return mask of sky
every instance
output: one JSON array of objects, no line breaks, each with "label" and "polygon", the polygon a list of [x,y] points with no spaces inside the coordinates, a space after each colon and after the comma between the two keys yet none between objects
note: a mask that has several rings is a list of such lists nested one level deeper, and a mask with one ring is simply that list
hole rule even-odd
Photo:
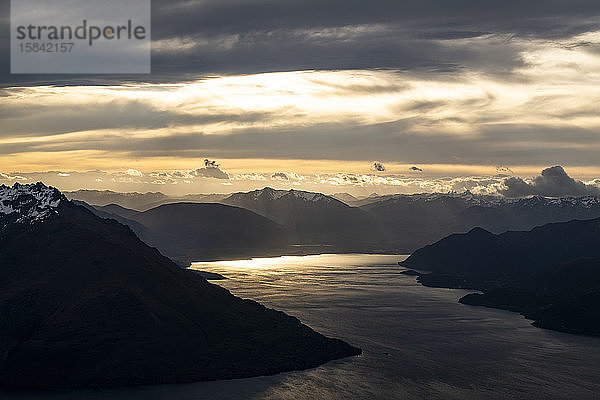
[{"label": "sky", "polygon": [[[68,191],[81,188],[126,191],[159,191],[169,194],[234,192],[267,186],[359,195],[470,190],[477,193],[508,195],[559,193],[571,194],[592,193],[600,182],[600,4],[595,0],[475,1],[471,0],[369,1],[343,0],[197,0],[179,1],[153,0],[152,6],[152,74],[124,76],[10,75],[8,53],[8,1],[2,0],[0,11],[0,184],[40,180]],[[567,190],[535,185],[552,177]]]}]

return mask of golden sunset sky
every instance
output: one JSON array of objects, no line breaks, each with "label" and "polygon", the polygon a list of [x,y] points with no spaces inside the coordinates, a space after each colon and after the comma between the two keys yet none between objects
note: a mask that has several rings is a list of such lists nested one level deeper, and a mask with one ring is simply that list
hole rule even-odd
[{"label": "golden sunset sky", "polygon": [[[248,190],[266,186],[358,194],[473,190],[478,193],[495,193],[507,176],[535,177],[544,168],[561,164],[571,176],[595,186],[600,180],[600,29],[588,9],[571,10],[549,1],[547,9],[515,6],[494,17],[494,5],[489,12],[466,0],[459,9],[434,19],[414,3],[404,11],[385,1],[380,12],[362,10],[362,5],[348,15],[327,14],[321,17],[294,14],[294,7],[275,9],[252,24],[234,25],[216,2],[157,3],[153,12],[153,74],[148,77],[62,77],[3,76],[0,91],[0,184],[41,180],[69,191],[80,188],[128,191],[160,191],[171,194]],[[169,18],[193,13],[213,15],[216,21],[186,25],[186,19],[177,28]],[[226,7],[241,14],[246,5],[231,0]],[[446,8],[443,2],[427,1],[430,7]],[[219,167],[205,167],[204,159],[215,160]],[[375,161],[384,164],[384,172],[372,168]],[[267,2],[253,1],[259,10]],[[306,7],[318,7],[317,3],[306,1]]]}]

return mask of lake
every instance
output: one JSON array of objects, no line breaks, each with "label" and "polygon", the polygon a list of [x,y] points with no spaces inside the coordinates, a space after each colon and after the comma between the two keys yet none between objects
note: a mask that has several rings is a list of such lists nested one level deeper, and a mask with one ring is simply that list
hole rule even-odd
[{"label": "lake", "polygon": [[505,311],[462,305],[456,301],[468,291],[422,287],[413,276],[402,275],[397,262],[407,257],[396,255],[331,255],[295,256],[232,261],[194,263],[193,268],[221,274],[229,279],[213,282],[228,289],[235,295],[256,300],[266,305],[289,313],[323,334],[340,338],[363,349],[363,355],[332,362],[314,369],[258,378],[185,384],[112,389],[10,394],[0,392],[0,398],[25,400],[42,399],[190,399],[311,399],[499,399],[512,398],[600,399],[600,338],[572,335],[535,328],[520,315]]}]

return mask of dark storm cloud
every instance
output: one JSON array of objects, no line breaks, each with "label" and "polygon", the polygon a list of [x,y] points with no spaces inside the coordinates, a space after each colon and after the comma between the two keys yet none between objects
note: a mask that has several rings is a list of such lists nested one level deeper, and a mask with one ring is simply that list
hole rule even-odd
[{"label": "dark storm cloud", "polygon": [[197,30],[206,35],[214,35],[234,33],[242,34],[259,31],[272,31],[280,29],[319,28],[373,24],[396,24],[410,27],[416,34],[445,39],[479,36],[482,32],[495,31],[542,35],[546,37],[556,37],[570,32],[577,31],[576,27],[582,25],[581,21],[575,23],[572,19],[588,18],[598,14],[597,2],[593,0],[566,1],[558,0],[532,0],[525,2],[518,0],[507,0],[500,2],[489,2],[477,0],[457,0],[450,2],[443,0],[379,0],[367,2],[360,0],[296,0],[290,1],[262,0],[171,1],[163,0],[153,0],[153,35],[160,37],[181,36]]},{"label": "dark storm cloud", "polygon": [[163,64],[176,71],[187,72],[192,70],[227,74],[316,69],[366,69],[377,68],[396,69],[421,73],[453,73],[468,70],[480,70],[487,74],[508,75],[513,69],[524,65],[520,57],[521,46],[499,37],[491,37],[487,40],[456,42],[423,39],[414,37],[408,32],[395,26],[374,26],[354,31],[337,28],[319,35],[309,30],[296,31],[282,30],[271,32],[259,32],[215,38],[215,42],[226,42],[227,46],[215,47],[212,41],[202,41],[200,37],[193,36],[189,39],[198,43],[192,47],[178,49],[176,45],[167,47],[164,51],[156,50],[153,55],[157,68]]},{"label": "dark storm cloud", "polygon": [[537,195],[554,197],[567,196],[584,196],[589,195],[596,196],[600,196],[600,188],[596,186],[586,184],[569,176],[561,166],[556,166],[542,170],[541,176],[537,176],[530,184],[521,178],[513,177],[509,178],[504,181],[506,189],[499,191],[507,197],[519,197],[531,195]]},{"label": "dark storm cloud", "polygon": [[[99,82],[147,80],[154,81],[182,80],[203,74],[244,73],[306,69],[384,68],[433,72],[453,72],[471,69],[493,74],[508,74],[523,62],[519,55],[520,48],[510,39],[516,37],[526,40],[534,38],[560,39],[598,28],[597,17],[600,11],[596,0],[534,0],[530,1],[432,0],[407,1],[389,0],[367,1],[355,0],[245,0],[179,1],[153,0],[152,34],[155,44],[153,52],[153,73],[150,77],[136,76],[95,77]],[[82,82],[82,77],[8,76],[8,1],[3,1],[1,7],[0,44],[2,52],[0,81],[8,82],[67,80]]]}]

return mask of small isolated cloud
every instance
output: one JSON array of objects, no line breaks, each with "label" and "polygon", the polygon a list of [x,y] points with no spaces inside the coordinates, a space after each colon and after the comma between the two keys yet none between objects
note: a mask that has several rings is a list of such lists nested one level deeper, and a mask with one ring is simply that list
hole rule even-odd
[{"label": "small isolated cloud", "polygon": [[412,171],[423,172],[423,169],[420,168],[415,166],[410,167],[412,168],[408,168]]},{"label": "small isolated cloud", "polygon": [[382,172],[386,170],[385,166],[380,162],[379,161],[375,161],[373,164],[373,170],[377,171]]},{"label": "small isolated cloud", "polygon": [[498,165],[497,167],[496,165],[496,170],[497,174],[513,174],[514,172],[508,167],[502,165]]},{"label": "small isolated cloud", "polygon": [[571,178],[565,171],[562,166],[555,166],[543,170],[540,176],[535,177],[530,183],[521,178],[515,177],[507,178],[504,182],[506,189],[500,190],[502,194],[508,197],[519,197],[531,195],[537,195],[553,197],[568,196],[584,196],[589,195],[596,196],[600,196],[600,189],[598,186],[586,184],[578,180]]},{"label": "small isolated cloud", "polygon": [[205,167],[195,169],[189,172],[191,176],[197,177],[210,178],[228,180],[230,176],[226,172],[220,169],[218,165],[213,161],[205,160]]},{"label": "small isolated cloud", "polygon": [[280,172],[278,172],[271,175],[271,179],[274,180],[288,181],[289,179],[288,175],[284,173]]}]

